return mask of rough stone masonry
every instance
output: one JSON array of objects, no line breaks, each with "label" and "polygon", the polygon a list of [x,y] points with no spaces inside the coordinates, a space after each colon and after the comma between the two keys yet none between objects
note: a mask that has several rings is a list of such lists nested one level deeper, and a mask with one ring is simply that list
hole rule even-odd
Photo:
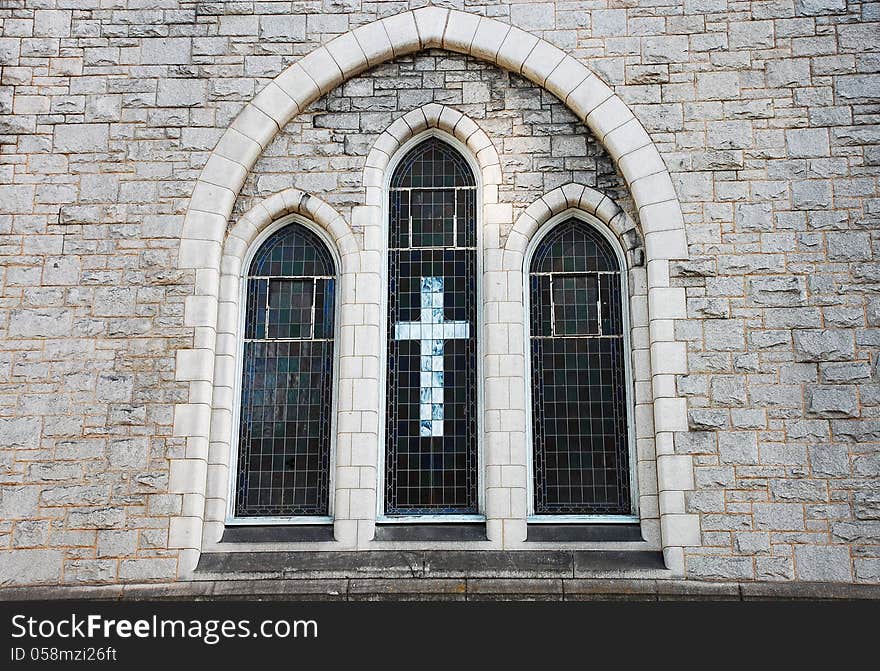
[{"label": "rough stone masonry", "polygon": [[[175,405],[189,401],[190,386],[176,375],[176,352],[198,346],[199,330],[185,318],[185,303],[198,289],[196,271],[178,266],[182,226],[197,178],[221,136],[248,102],[289,65],[340,34],[426,4],[497,19],[542,39],[580,61],[606,83],[640,121],[663,158],[684,216],[688,258],[669,263],[669,286],[685,289],[686,314],[674,319],[674,337],[686,343],[686,372],[674,376],[675,390],[687,400],[687,430],[675,433],[674,453],[692,457],[693,473],[682,511],[699,519],[699,539],[684,550],[684,578],[696,580],[880,583],[880,195],[880,3],[839,0],[764,0],[425,1],[343,0],[196,2],[171,0],[7,0],[0,4],[0,577],[1,585],[101,584],[175,580],[182,575],[179,546],[170,541],[171,521],[194,503],[169,483],[169,461],[186,456],[187,440],[173,432]],[[542,195],[573,181],[608,195],[638,224],[641,215],[614,159],[563,101],[521,74],[468,55],[433,47],[377,64],[336,86],[284,126],[262,151],[235,202],[229,227],[261,200],[290,186],[319,197],[336,209],[363,239],[352,209],[364,204],[363,163],[380,134],[403,114],[434,102],[466,113],[490,137],[502,163],[498,200],[518,216]]]}]

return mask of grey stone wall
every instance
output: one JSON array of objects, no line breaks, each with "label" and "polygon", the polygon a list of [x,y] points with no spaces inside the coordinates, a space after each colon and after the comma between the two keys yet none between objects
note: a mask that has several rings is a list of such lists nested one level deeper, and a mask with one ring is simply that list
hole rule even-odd
[{"label": "grey stone wall", "polygon": [[[678,434],[675,450],[695,456],[697,489],[687,498],[688,512],[700,513],[703,544],[686,552],[688,578],[880,582],[880,424],[877,348],[880,337],[877,114],[880,103],[880,3],[828,0],[628,2],[434,2],[498,18],[535,33],[579,58],[614,88],[647,128],[671,171],[685,215],[691,259],[673,266],[674,282],[687,288],[689,319],[676,322],[676,335],[689,343],[689,374],[677,378],[678,391],[689,398],[691,432]],[[10,0],[0,5],[0,563],[0,584],[104,582],[172,579],[177,573],[177,551],[167,550],[169,521],[188,501],[168,493],[167,459],[184,455],[185,444],[172,436],[172,404],[186,400],[186,386],[174,380],[175,350],[193,346],[193,330],[183,323],[183,300],[193,292],[193,274],[175,270],[180,228],[192,186],[213,145],[241,107],[288,64],[338,33],[425,2],[334,0],[302,2],[177,2],[173,0]],[[344,213],[360,202],[360,169],[371,140],[397,115],[432,100],[459,108],[479,122],[500,152],[504,169],[501,199],[519,208],[571,178],[597,187],[629,207],[624,185],[590,135],[558,101],[519,77],[464,57],[433,52],[387,64],[351,80],[286,127],[260,159],[235,207],[238,214],[264,194],[292,185],[321,195]]]}]

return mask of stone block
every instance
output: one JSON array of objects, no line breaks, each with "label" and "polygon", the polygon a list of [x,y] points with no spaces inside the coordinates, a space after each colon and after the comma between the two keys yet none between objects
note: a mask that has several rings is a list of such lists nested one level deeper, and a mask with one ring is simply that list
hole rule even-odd
[{"label": "stone block", "polygon": [[856,518],[862,520],[880,520],[880,490],[876,489],[867,489],[863,491],[856,491],[853,496],[854,502],[854,510]]},{"label": "stone block", "polygon": [[704,323],[704,334],[707,351],[724,351],[743,350],[745,346],[744,324],[742,320],[730,319],[711,320]]},{"label": "stone block", "polygon": [[111,467],[120,469],[133,468],[138,468],[144,466],[147,462],[149,443],[147,438],[139,437],[133,437],[131,438],[125,438],[111,439],[108,444],[109,452],[109,459]]},{"label": "stone block", "polygon": [[845,13],[847,8],[846,0],[796,0],[795,5],[797,15],[814,16],[820,16],[834,14]]},{"label": "stone block", "polygon": [[812,385],[807,388],[805,396],[805,408],[808,415],[817,417],[828,418],[855,417],[859,416],[859,406],[855,388],[851,386],[827,385]]},{"label": "stone block", "polygon": [[97,533],[97,548],[96,552],[98,557],[115,557],[128,556],[135,553],[137,549],[138,531],[134,530],[102,530]]},{"label": "stone block", "polygon": [[67,10],[47,10],[39,9],[34,12],[34,22],[33,33],[35,37],[51,37],[58,38],[69,37],[71,33],[71,11]]},{"label": "stone block", "polygon": [[738,231],[743,232],[769,231],[773,229],[773,211],[772,204],[768,203],[738,203],[735,209],[735,220]]},{"label": "stone block", "polygon": [[259,38],[267,42],[288,42],[293,43],[305,40],[306,34],[306,16],[302,14],[278,14],[259,16]]},{"label": "stone block", "polygon": [[105,507],[86,510],[72,510],[69,514],[69,527],[72,529],[105,529],[118,528],[124,525],[125,519],[125,512],[123,508],[119,507]]},{"label": "stone block", "polygon": [[206,102],[207,82],[199,79],[179,78],[164,78],[159,81],[157,104],[164,107],[193,107],[204,106]]},{"label": "stone block", "polygon": [[176,577],[177,573],[177,559],[171,558],[154,558],[152,559],[125,559],[120,562],[119,575],[120,579],[132,581],[165,580]]},{"label": "stone block", "polygon": [[714,404],[725,406],[741,406],[746,405],[748,398],[745,381],[745,377],[735,376],[714,376],[711,381],[710,388],[711,398]]},{"label": "stone block", "polygon": [[728,24],[729,45],[731,49],[736,50],[745,48],[750,49],[760,49],[773,48],[775,44],[773,21],[767,20],[759,20],[761,21],[733,22]]},{"label": "stone block", "polygon": [[613,9],[611,10],[594,10],[590,13],[592,33],[593,37],[616,37],[626,34],[627,22],[626,9]]},{"label": "stone block", "polygon": [[41,420],[37,417],[1,417],[0,422],[0,446],[7,449],[12,448],[35,449],[40,446],[41,426]]},{"label": "stone block", "polygon": [[0,552],[0,586],[17,585],[32,585],[57,583],[60,579],[62,571],[62,561],[63,553],[58,550],[20,550]]},{"label": "stone block", "polygon": [[795,361],[810,361],[821,362],[850,360],[854,358],[855,352],[854,334],[849,330],[817,329],[795,329],[793,333],[794,351]]},{"label": "stone block", "polygon": [[552,30],[555,26],[555,8],[552,2],[531,2],[511,5],[510,10],[510,22],[514,25],[524,30],[533,31]]},{"label": "stone block", "polygon": [[770,534],[766,532],[747,532],[742,531],[733,533],[734,539],[734,548],[739,554],[750,555],[769,554],[771,549],[770,540]]},{"label": "stone block", "polygon": [[849,547],[831,546],[799,545],[795,547],[795,564],[797,577],[802,580],[809,581],[847,582],[852,580],[852,565]]},{"label": "stone block", "polygon": [[115,579],[117,574],[115,560],[99,559],[77,559],[65,562],[64,581],[67,583],[79,583],[90,584],[104,582],[109,582]]},{"label": "stone block", "polygon": [[105,123],[80,123],[78,124],[59,124],[54,126],[54,150],[62,153],[81,153],[104,152],[109,150],[109,126]]},{"label": "stone block", "polygon": [[809,450],[809,461],[812,474],[818,477],[849,477],[851,473],[849,451],[845,445],[810,445]]},{"label": "stone block", "polygon": [[49,520],[20,520],[15,525],[13,536],[13,546],[17,548],[46,546],[49,536]]},{"label": "stone block", "polygon": [[789,158],[805,158],[824,157],[830,155],[830,148],[828,130],[823,128],[802,128],[800,129],[790,129],[786,131],[786,145]]},{"label": "stone block", "polygon": [[67,336],[71,334],[73,316],[72,311],[64,308],[41,308],[37,309],[18,309],[10,312],[9,335],[14,337],[31,338],[53,338]]},{"label": "stone block", "polygon": [[792,563],[792,559],[788,557],[767,557],[759,556],[755,558],[756,578],[762,581],[786,581],[791,580],[794,576],[794,569]]},{"label": "stone block", "polygon": [[835,438],[840,438],[844,440],[862,443],[869,442],[880,442],[880,420],[869,419],[861,420],[852,419],[848,420],[832,420],[832,433]]},{"label": "stone block", "polygon": [[95,299],[93,305],[93,314],[97,316],[126,316],[134,314],[134,310],[137,291],[135,287],[99,287],[95,293]]},{"label": "stone block", "polygon": [[686,563],[688,574],[704,580],[750,580],[754,578],[753,560],[749,557],[742,557],[711,555],[699,555],[697,556],[689,556]]},{"label": "stone block", "polygon": [[804,510],[803,504],[789,503],[755,503],[753,507],[754,521],[756,529],[772,531],[801,531],[805,529]]},{"label": "stone block", "polygon": [[855,101],[861,103],[875,103],[880,102],[880,75],[874,74],[862,74],[858,75],[852,75],[840,76],[835,78],[835,92],[841,98],[843,102],[850,101]]},{"label": "stone block", "polygon": [[642,60],[644,64],[682,63],[687,61],[689,48],[687,36],[681,35],[667,35],[663,36],[654,36],[642,38]]},{"label": "stone block", "polygon": [[839,261],[852,262],[865,261],[872,258],[872,250],[870,236],[867,232],[828,232],[826,236],[829,261]]},{"label": "stone block", "polygon": [[751,147],[754,142],[752,124],[748,121],[711,121],[706,124],[707,129],[706,138],[707,147],[724,150],[729,149],[743,149]]},{"label": "stone block", "polygon": [[5,485],[0,488],[0,519],[8,520],[15,519],[26,519],[35,517],[37,513],[39,486],[15,486]]},{"label": "stone block", "polygon": [[151,38],[147,37],[140,40],[141,56],[141,63],[145,65],[176,64],[186,64],[192,61],[192,42],[190,38],[184,37],[167,37]]},{"label": "stone block", "polygon": [[775,479],[770,482],[770,491],[773,501],[794,502],[822,502],[828,499],[827,482],[804,479]]},{"label": "stone block", "polygon": [[752,277],[747,280],[748,294],[753,304],[772,307],[788,307],[801,306],[806,303],[806,279],[801,276],[776,276]]},{"label": "stone block", "polygon": [[729,431],[718,434],[719,458],[722,464],[758,464],[757,434],[753,432],[739,432]]},{"label": "stone block", "polygon": [[710,409],[695,409],[688,410],[688,420],[689,428],[693,431],[712,431],[729,427],[729,420],[728,411],[724,410]]},{"label": "stone block", "polygon": [[793,208],[800,210],[821,210],[831,207],[832,201],[831,183],[827,180],[818,180],[805,180],[792,182],[791,187],[791,199]]},{"label": "stone block", "polygon": [[707,72],[705,73],[697,73],[696,77],[697,91],[697,97],[702,100],[729,100],[737,95],[739,91],[739,75],[735,72]]},{"label": "stone block", "polygon": [[819,368],[824,382],[832,383],[851,382],[861,382],[870,380],[872,375],[870,363],[866,362],[838,363],[831,362],[829,363],[820,363]]}]

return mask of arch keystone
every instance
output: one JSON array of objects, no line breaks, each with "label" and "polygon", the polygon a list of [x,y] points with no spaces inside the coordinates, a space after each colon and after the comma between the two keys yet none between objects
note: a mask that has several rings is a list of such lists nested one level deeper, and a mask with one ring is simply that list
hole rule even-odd
[{"label": "arch keystone", "polygon": [[442,42],[450,10],[431,6],[418,9],[413,12],[419,35],[422,48],[437,48],[442,47]]}]

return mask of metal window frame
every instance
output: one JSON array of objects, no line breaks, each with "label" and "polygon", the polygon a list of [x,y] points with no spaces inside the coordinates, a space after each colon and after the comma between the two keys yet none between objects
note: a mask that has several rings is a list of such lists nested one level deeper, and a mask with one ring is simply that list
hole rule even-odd
[{"label": "metal window frame", "polygon": [[[339,355],[338,344],[341,332],[340,288],[342,272],[341,260],[334,242],[325,230],[310,220],[298,214],[292,214],[281,218],[266,227],[254,240],[243,258],[239,274],[239,310],[236,337],[236,355],[233,394],[232,429],[230,439],[226,509],[224,524],[230,526],[281,525],[326,525],[334,522],[335,486],[336,480]],[[338,393],[331,393],[330,414],[330,430],[328,489],[328,514],[319,516],[259,516],[235,517],[235,502],[240,433],[245,334],[248,269],[260,247],[275,233],[291,224],[301,225],[319,238],[325,245],[335,266],[334,325],[332,368],[332,389]],[[287,339],[300,342],[305,339]]]},{"label": "metal window frame", "polygon": [[387,408],[388,337],[391,329],[388,320],[389,257],[390,207],[391,181],[398,166],[410,150],[431,137],[447,143],[463,157],[471,169],[475,180],[475,186],[460,187],[476,190],[475,207],[476,244],[475,283],[475,339],[477,402],[476,416],[477,468],[477,514],[453,514],[385,515],[385,484],[387,416],[384,412],[380,414],[378,442],[376,505],[376,521],[381,524],[432,523],[469,523],[485,521],[485,461],[484,457],[485,429],[484,415],[483,316],[482,290],[483,260],[483,184],[481,168],[469,148],[453,136],[439,129],[431,128],[416,134],[398,147],[385,169],[382,191],[382,290],[380,298],[380,341],[383,345],[379,369],[379,408]]},{"label": "metal window frame", "polygon": [[614,271],[561,271],[559,272],[552,272],[530,273],[529,276],[544,276],[550,278],[551,336],[533,336],[539,338],[594,337],[623,337],[621,336],[603,336],[602,331],[601,306],[602,288],[601,282],[597,279],[597,299],[596,303],[597,311],[597,319],[598,333],[580,333],[558,334],[556,331],[556,315],[555,302],[553,290],[555,277],[581,277],[607,275],[612,275],[619,274]]},{"label": "metal window frame", "polygon": [[[265,306],[267,318],[264,327],[264,338],[245,338],[245,342],[298,342],[302,341],[321,342],[335,341],[335,339],[325,338],[315,338],[315,324],[317,293],[317,280],[336,280],[337,278],[329,276],[247,276],[246,280],[267,280],[267,288]],[[269,303],[271,293],[269,289],[272,281],[305,281],[312,280],[310,335],[306,338],[269,338],[269,332],[270,322],[268,317],[271,307]]]},{"label": "metal window frame", "polygon": [[[632,298],[629,292],[628,269],[623,251],[619,243],[602,222],[587,213],[575,208],[570,208],[551,218],[541,226],[530,242],[523,260],[523,306],[524,312],[526,436],[527,476],[527,523],[532,524],[630,524],[640,522],[638,475],[638,456],[636,448],[635,413],[635,382],[632,368],[632,329],[630,315]],[[535,254],[541,243],[554,229],[572,218],[578,219],[597,231],[610,245],[618,262],[621,281],[621,322],[624,353],[624,383],[629,463],[631,515],[539,515],[534,512],[534,461],[535,457],[533,427],[534,414],[533,377],[530,354],[531,328],[530,268]]]}]

